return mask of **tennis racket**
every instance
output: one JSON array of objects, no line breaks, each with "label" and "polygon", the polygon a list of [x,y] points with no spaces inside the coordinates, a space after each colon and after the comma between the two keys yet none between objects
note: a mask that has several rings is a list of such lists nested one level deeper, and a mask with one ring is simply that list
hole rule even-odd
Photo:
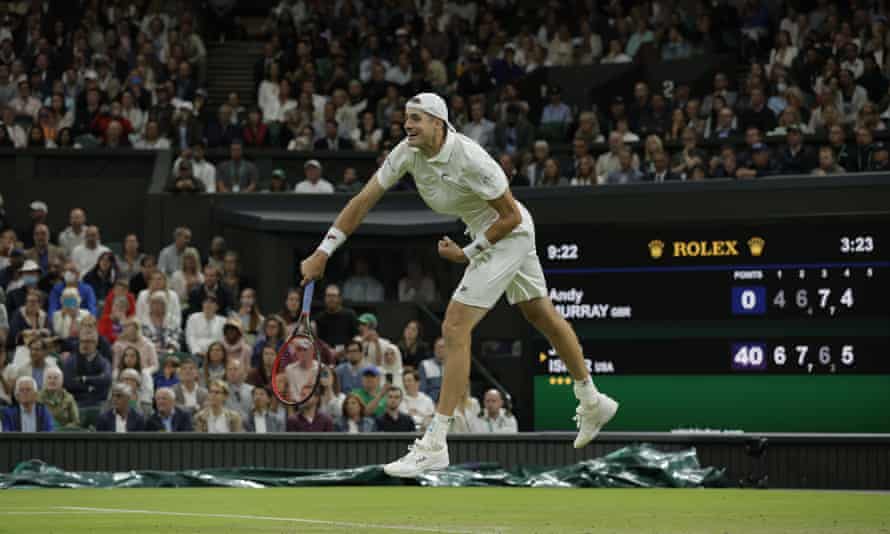
[{"label": "tennis racket", "polygon": [[311,281],[303,287],[302,309],[300,317],[292,333],[280,348],[273,364],[271,385],[276,398],[281,402],[290,406],[300,406],[310,399],[318,388],[320,371],[322,367],[309,318],[315,281]]}]

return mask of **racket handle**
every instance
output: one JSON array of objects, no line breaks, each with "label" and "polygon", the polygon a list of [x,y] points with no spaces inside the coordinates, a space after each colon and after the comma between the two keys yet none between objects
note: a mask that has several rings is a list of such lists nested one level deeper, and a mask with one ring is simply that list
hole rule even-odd
[{"label": "racket handle", "polygon": [[310,314],[315,282],[316,281],[312,280],[305,285],[303,289],[302,308],[302,312],[306,314]]}]

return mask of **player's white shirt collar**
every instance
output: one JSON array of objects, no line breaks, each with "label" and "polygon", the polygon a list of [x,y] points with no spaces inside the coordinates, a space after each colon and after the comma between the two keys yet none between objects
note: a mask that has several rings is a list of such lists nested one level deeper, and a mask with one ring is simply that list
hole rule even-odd
[{"label": "player's white shirt collar", "polygon": [[[430,158],[426,158],[427,162],[433,164],[445,164],[449,162],[454,149],[454,145],[456,142],[456,132],[450,131],[446,136],[445,142],[438,153],[434,156]],[[413,147],[408,147],[412,150],[422,155],[423,155],[419,148]]]}]

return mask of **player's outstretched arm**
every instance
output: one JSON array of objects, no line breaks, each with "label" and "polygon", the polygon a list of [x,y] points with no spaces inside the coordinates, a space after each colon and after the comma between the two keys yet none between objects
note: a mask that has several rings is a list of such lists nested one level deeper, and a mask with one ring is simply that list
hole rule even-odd
[{"label": "player's outstretched arm", "polygon": [[375,175],[368,182],[360,192],[351,198],[338,215],[333,225],[326,234],[321,244],[310,256],[301,262],[302,284],[322,278],[328,258],[345,239],[355,231],[368,213],[382,197],[385,191]]}]

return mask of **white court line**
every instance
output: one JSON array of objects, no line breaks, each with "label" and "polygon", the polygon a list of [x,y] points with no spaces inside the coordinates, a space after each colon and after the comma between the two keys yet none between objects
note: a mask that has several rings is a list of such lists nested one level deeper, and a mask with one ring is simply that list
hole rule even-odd
[{"label": "white court line", "polygon": [[431,532],[451,534],[476,534],[480,529],[469,530],[451,529],[445,529],[407,525],[391,525],[349,522],[322,520],[299,518],[234,514],[227,514],[146,510],[66,506],[56,506],[55,509],[73,511],[107,513],[140,514],[187,517],[257,520],[298,523],[343,528],[400,530],[420,532]]}]

